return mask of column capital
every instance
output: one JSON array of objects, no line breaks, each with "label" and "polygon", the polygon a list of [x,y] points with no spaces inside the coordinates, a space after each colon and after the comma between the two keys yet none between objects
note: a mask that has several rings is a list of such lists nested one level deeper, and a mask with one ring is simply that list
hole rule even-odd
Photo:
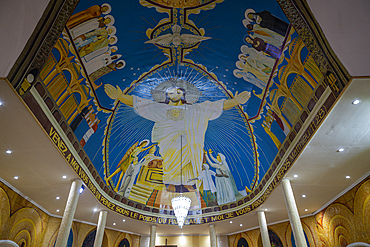
[{"label": "column capital", "polygon": [[74,178],[69,181],[74,182],[81,182],[81,185],[83,183],[81,179],[77,178]]}]

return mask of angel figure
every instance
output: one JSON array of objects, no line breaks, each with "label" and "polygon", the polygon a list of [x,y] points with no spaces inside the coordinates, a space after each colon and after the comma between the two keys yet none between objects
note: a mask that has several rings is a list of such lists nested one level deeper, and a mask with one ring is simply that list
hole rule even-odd
[{"label": "angel figure", "polygon": [[206,40],[211,39],[211,37],[207,37],[189,34],[184,34],[180,35],[181,29],[180,25],[175,25],[171,27],[173,35],[172,33],[162,35],[150,40],[149,40],[144,43],[150,43],[162,45],[169,45],[172,43],[176,47],[180,45],[182,43],[187,45],[199,42]]},{"label": "angel figure", "polygon": [[208,154],[206,150],[204,152],[208,163],[211,167],[216,168],[216,180],[215,178],[217,193],[217,201],[220,205],[236,201],[236,198],[240,196],[239,192],[236,187],[235,182],[230,170],[226,161],[226,157],[222,154],[218,153],[215,159],[212,154],[214,152],[210,149]]},{"label": "angel figure", "polygon": [[[148,147],[145,147],[149,144],[149,140],[144,140],[139,143],[137,142],[128,149],[126,153],[118,164],[116,170],[107,178],[106,179],[106,183],[109,184],[109,180],[114,176],[120,172],[121,172],[117,185],[119,185],[120,184],[124,174],[125,174],[129,165],[133,164],[135,166],[138,162],[138,157],[139,153],[140,153],[158,144],[154,144]],[[120,186],[116,186],[114,190],[117,192],[119,187]]]}]

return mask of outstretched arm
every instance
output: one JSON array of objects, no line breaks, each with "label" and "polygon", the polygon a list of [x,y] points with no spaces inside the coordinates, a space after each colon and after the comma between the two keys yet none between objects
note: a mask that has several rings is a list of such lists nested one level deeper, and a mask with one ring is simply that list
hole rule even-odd
[{"label": "outstretched arm", "polygon": [[210,148],[209,150],[209,156],[213,161],[214,162],[217,164],[219,164],[218,160],[212,155],[213,152]]},{"label": "outstretched arm", "polygon": [[205,157],[206,155],[206,159],[209,165],[212,167],[218,169],[216,168],[220,168],[220,165],[216,163],[213,163],[210,159],[208,155],[206,153]]},{"label": "outstretched arm", "polygon": [[104,87],[106,93],[110,98],[115,100],[116,99],[120,100],[120,101],[128,106],[133,106],[133,98],[131,95],[127,95],[123,93],[121,89],[120,89],[118,85],[117,88],[109,84],[105,84]]},{"label": "outstretched arm", "polygon": [[225,100],[224,102],[223,109],[226,110],[230,109],[240,104],[245,104],[251,96],[250,92],[246,91],[245,91],[241,93],[239,95],[237,91],[233,99]]}]

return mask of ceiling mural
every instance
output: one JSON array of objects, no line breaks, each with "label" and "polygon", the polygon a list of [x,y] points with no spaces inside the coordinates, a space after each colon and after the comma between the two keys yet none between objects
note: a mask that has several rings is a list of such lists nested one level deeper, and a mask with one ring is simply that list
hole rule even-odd
[{"label": "ceiling mural", "polygon": [[192,0],[187,1],[145,0],[125,2],[117,1],[81,0],[70,19],[41,72],[40,77],[105,184],[118,194],[132,201],[160,209],[170,209],[171,199],[181,192],[192,199],[191,210],[233,203],[246,197],[258,186],[271,165],[280,148],[323,76],[305,46],[275,0],[255,1]]}]

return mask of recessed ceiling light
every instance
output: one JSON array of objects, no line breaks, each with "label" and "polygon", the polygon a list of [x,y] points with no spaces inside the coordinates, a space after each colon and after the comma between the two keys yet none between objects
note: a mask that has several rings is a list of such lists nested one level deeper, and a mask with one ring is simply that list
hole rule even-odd
[{"label": "recessed ceiling light", "polygon": [[13,152],[11,150],[7,150],[6,152],[7,154],[11,154]]},{"label": "recessed ceiling light", "polygon": [[242,226],[242,224],[239,225]]},{"label": "recessed ceiling light", "polygon": [[360,100],[359,99],[355,99],[352,103],[352,104],[356,105],[360,103]]},{"label": "recessed ceiling light", "polygon": [[340,148],[339,150],[338,148],[338,152],[343,152],[344,150],[344,148]]},{"label": "recessed ceiling light", "polygon": [[66,179],[68,177],[65,175],[61,178]]},{"label": "recessed ceiling light", "polygon": [[60,198],[61,197],[56,197],[56,200],[59,200]]},{"label": "recessed ceiling light", "polygon": [[266,211],[269,209],[266,209],[268,208],[264,209]]},{"label": "recessed ceiling light", "polygon": [[96,208],[94,208],[94,212],[95,212],[99,209]]},{"label": "recessed ceiling light", "polygon": [[18,179],[19,177],[18,176],[14,176],[14,179]]},{"label": "recessed ceiling light", "polygon": [[350,177],[351,176],[346,176],[346,179],[349,179]]},{"label": "recessed ceiling light", "polygon": [[125,222],[125,219],[123,219],[123,222]]},{"label": "recessed ceiling light", "polygon": [[307,197],[305,196],[307,195],[302,195],[303,198]]},{"label": "recessed ceiling light", "polygon": [[183,233],[180,234],[183,235]]},{"label": "recessed ceiling light", "polygon": [[308,211],[308,209],[305,209],[305,211]]},{"label": "recessed ceiling light", "polygon": [[231,220],[230,223],[233,223]]},{"label": "recessed ceiling light", "polygon": [[0,100],[0,105],[1,107],[2,103]]},{"label": "recessed ceiling light", "polygon": [[297,178],[299,176],[296,174],[294,174],[294,178]]},{"label": "recessed ceiling light", "polygon": [[113,223],[113,225],[116,225],[116,223]]},{"label": "recessed ceiling light", "polygon": [[61,210],[57,209],[56,212],[59,212]]},{"label": "recessed ceiling light", "polygon": [[334,131],[332,130],[330,130],[325,133],[328,135],[330,135],[334,133]]}]

